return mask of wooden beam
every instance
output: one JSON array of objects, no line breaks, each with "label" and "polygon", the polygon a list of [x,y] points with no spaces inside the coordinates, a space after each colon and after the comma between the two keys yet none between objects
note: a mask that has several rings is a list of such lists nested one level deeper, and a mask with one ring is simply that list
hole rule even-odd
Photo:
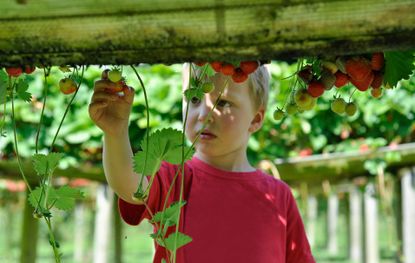
[{"label": "wooden beam", "polygon": [[382,158],[386,160],[387,154],[396,153],[400,155],[400,160],[389,161],[387,169],[406,166],[415,164],[415,143],[409,143],[391,147],[382,147],[376,150],[363,152],[337,153],[316,155],[305,157],[299,157],[284,159],[276,159],[274,162],[282,179],[289,184],[297,184],[301,182],[311,185],[320,185],[325,179],[332,183],[337,183],[346,180],[350,180],[355,177],[367,175],[368,173],[364,167],[364,162],[369,159],[376,158]]},{"label": "wooden beam", "polygon": [[[388,170],[415,164],[415,143],[408,143],[399,145],[392,147],[382,147],[374,151],[343,153],[335,153],[283,159],[277,159],[273,161],[282,179],[289,184],[295,186],[301,183],[305,183],[311,186],[320,186],[323,181],[326,180],[331,183],[338,183],[344,181],[351,180],[356,177],[363,176],[368,174],[364,167],[364,162],[369,159],[374,158],[385,158],[389,154],[398,153],[401,159],[388,162]],[[100,182],[106,182],[103,170],[100,165],[84,164],[85,165],[63,169],[56,169],[53,177],[65,177],[69,179],[83,178]],[[7,178],[17,180],[21,178],[16,160],[10,161],[2,160],[0,163],[0,178]],[[30,160],[23,162],[23,170],[30,183],[38,183],[38,178],[33,169]]]},{"label": "wooden beam", "polygon": [[106,0],[77,0],[65,1],[43,0],[20,0],[18,1],[2,1],[0,16],[0,67],[27,64],[46,64],[50,65],[73,64],[106,64],[173,63],[189,61],[244,59],[275,59],[288,60],[299,56],[322,55],[334,55],[371,52],[379,50],[406,50],[415,48],[415,2],[411,0],[352,0],[348,1],[312,0],[294,0],[290,1],[274,0],[163,0],[145,1],[123,0],[114,1]]}]

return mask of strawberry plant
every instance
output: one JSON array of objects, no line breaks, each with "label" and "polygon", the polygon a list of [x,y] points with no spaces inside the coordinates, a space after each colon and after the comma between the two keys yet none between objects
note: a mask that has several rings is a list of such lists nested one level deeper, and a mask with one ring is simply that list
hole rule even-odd
[{"label": "strawberry plant", "polygon": [[[5,123],[4,119],[6,115],[6,102],[11,101],[11,112],[13,125],[14,141],[14,149],[22,177],[29,192],[29,202],[34,208],[34,217],[39,219],[43,218],[47,225],[49,233],[49,242],[52,247],[56,262],[61,262],[61,254],[59,251],[59,244],[55,237],[51,222],[52,214],[52,208],[56,208],[62,210],[69,210],[73,208],[76,199],[83,198],[83,194],[80,190],[64,186],[57,189],[53,184],[53,173],[64,154],[63,153],[53,152],[54,147],[54,143],[71,104],[76,95],[79,85],[75,86],[73,79],[68,77],[62,79],[59,83],[60,90],[65,94],[69,94],[75,92],[71,100],[68,104],[65,112],[51,144],[49,153],[45,154],[39,153],[38,135],[39,135],[44,114],[43,115],[47,96],[44,97],[43,105],[35,143],[36,147],[35,152],[32,156],[33,168],[36,172],[38,176],[38,185],[34,190],[27,179],[23,170],[19,152],[19,144],[17,140],[17,129],[14,116],[15,114],[15,100],[18,99],[27,102],[31,102],[31,95],[28,91],[29,86],[25,75],[30,74],[34,71],[32,67],[26,67],[23,75],[23,71],[21,67],[12,69],[10,68],[6,69],[8,76],[0,69],[0,104],[4,104],[3,120],[1,124],[1,135],[4,136],[3,130]],[[50,68],[44,68],[45,89],[44,91],[47,95],[47,87],[46,82],[50,72]],[[80,75],[71,77],[78,77],[82,78],[84,67]]]},{"label": "strawberry plant", "polygon": [[[296,74],[292,76],[293,80],[290,88],[291,92],[286,101],[290,105],[295,104],[302,111],[307,111],[313,109],[317,103],[317,99],[322,96],[335,87],[335,92],[331,106],[332,111],[340,115],[344,113],[349,117],[353,116],[357,111],[357,105],[353,103],[352,98],[356,90],[363,92],[370,91],[371,97],[376,98],[380,97],[383,89],[391,89],[397,86],[398,81],[404,79],[408,79],[415,67],[413,63],[414,57],[412,52],[377,52],[370,54],[366,54],[347,56],[339,56],[331,58],[321,58],[317,57],[298,60]],[[341,88],[343,94],[350,90],[348,101],[343,100],[339,92]],[[287,106],[282,106],[287,112]],[[291,105],[290,112],[294,112]],[[351,106],[346,107],[346,104]]]}]

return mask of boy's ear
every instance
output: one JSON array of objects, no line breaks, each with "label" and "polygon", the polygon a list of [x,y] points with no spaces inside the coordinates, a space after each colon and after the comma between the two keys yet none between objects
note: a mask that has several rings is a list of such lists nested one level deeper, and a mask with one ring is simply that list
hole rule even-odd
[{"label": "boy's ear", "polygon": [[249,129],[249,132],[253,133],[257,131],[262,127],[264,119],[265,114],[265,110],[263,106],[261,106],[257,111],[252,121],[251,122]]}]

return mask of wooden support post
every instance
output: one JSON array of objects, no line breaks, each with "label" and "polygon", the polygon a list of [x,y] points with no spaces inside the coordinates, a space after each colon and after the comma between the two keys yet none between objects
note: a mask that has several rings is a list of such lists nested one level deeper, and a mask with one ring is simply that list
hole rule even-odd
[{"label": "wooden support post", "polygon": [[317,199],[315,195],[309,195],[308,199],[307,200],[308,204],[307,205],[307,234],[308,238],[311,248],[313,248],[315,244],[315,238],[316,234],[315,233],[317,217],[318,208],[318,204]]},{"label": "wooden support post", "polygon": [[31,206],[28,201],[29,192],[30,191],[26,190],[26,197],[24,209],[23,214],[22,226],[21,239],[21,246],[20,263],[35,263],[36,259],[38,238],[38,228],[39,220],[34,218],[33,215],[34,210],[32,206]]},{"label": "wooden support post", "polygon": [[362,238],[363,238],[362,231],[363,230],[362,225],[362,194],[360,190],[357,186],[352,186],[352,187],[349,193],[349,220],[350,224],[349,229],[349,256],[350,260],[354,263],[363,263],[363,257],[362,253],[363,249],[363,245]]},{"label": "wooden support post", "polygon": [[74,221],[76,232],[75,230],[74,236],[75,234],[74,241],[74,262],[77,263],[81,263],[86,261],[85,254],[85,242],[87,235],[86,230],[87,232],[87,223],[85,217],[86,210],[85,208],[85,204],[82,202],[77,202],[75,207],[74,214]]},{"label": "wooden support post", "polygon": [[112,207],[114,230],[114,235],[113,240],[114,238],[114,259],[113,263],[121,263],[122,261],[122,224],[120,215],[118,211],[118,204],[117,206],[118,198],[114,193],[113,198],[114,198]]},{"label": "wooden support post", "polygon": [[106,184],[102,184],[97,188],[96,199],[96,213],[95,220],[94,243],[94,256],[93,263],[105,263],[110,262],[108,255],[110,245],[111,231],[110,233],[111,225],[111,218],[113,199],[113,192]]},{"label": "wooden support post", "polygon": [[364,195],[364,220],[365,228],[364,226],[365,232],[364,230],[365,236],[364,240],[365,242],[365,263],[379,263],[379,256],[378,233],[378,210],[377,206],[378,204],[377,200],[374,195],[375,195],[375,187],[373,183],[369,183],[366,187]]},{"label": "wooden support post", "polygon": [[328,246],[327,248],[330,255],[334,255],[337,254],[338,250],[337,233],[338,215],[339,209],[338,197],[336,192],[331,192],[328,199],[328,216],[327,220],[328,234]]},{"label": "wooden support post", "polygon": [[403,255],[405,263],[415,263],[415,166],[410,169],[405,169],[401,171],[402,179],[401,177],[402,197],[402,221],[403,243]]}]

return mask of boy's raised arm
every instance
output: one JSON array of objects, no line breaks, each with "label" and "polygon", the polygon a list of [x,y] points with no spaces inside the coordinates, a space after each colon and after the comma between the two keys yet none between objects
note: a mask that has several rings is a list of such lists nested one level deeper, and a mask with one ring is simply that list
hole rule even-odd
[{"label": "boy's raised arm", "polygon": [[[122,94],[113,91],[116,84],[108,80],[106,70],[102,75],[102,79],[95,82],[94,90],[89,107],[89,114],[94,123],[104,132],[103,161],[104,170],[107,181],[110,186],[119,197],[130,203],[143,204],[133,199],[133,194],[137,189],[140,176],[133,171],[133,155],[131,146],[129,140],[128,131],[129,117],[134,96],[134,89],[127,86],[123,87]],[[143,188],[147,187],[148,183],[145,177],[143,183]]]}]

